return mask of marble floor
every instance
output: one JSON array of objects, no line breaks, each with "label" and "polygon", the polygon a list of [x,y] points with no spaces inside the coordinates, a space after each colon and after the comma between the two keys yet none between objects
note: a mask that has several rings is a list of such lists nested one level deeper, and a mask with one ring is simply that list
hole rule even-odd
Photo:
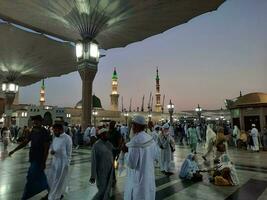
[{"label": "marble floor", "polygon": [[[157,188],[156,193],[156,200],[169,199],[167,200],[179,199],[222,200],[220,199],[235,200],[252,200],[256,199],[263,200],[267,200],[267,152],[254,153],[243,150],[230,149],[229,152],[233,161],[235,162],[241,185],[233,187],[219,187],[209,183],[207,174],[204,178],[203,182],[195,183],[184,183],[178,178],[177,174],[167,177],[160,173],[159,169],[156,169],[156,184]],[[2,150],[2,143],[0,143],[1,154],[0,155],[0,200],[19,200],[22,194],[26,175],[29,164],[27,161],[28,159],[28,148],[15,153],[10,159]],[[71,163],[70,178],[68,185],[68,189],[64,196],[66,200],[87,200],[92,199],[97,190],[95,185],[89,184],[90,170],[90,159],[91,153],[88,148],[82,148],[77,150],[73,149],[73,158]],[[177,171],[179,170],[184,158],[190,151],[187,146],[177,146],[175,154],[175,160]],[[117,185],[114,189],[112,199],[123,199],[123,191],[125,175],[123,173],[118,179]],[[198,160],[202,163],[201,155],[204,148],[198,147]],[[40,199],[45,193],[44,192],[31,199]],[[15,145],[10,145],[8,149],[12,149]],[[49,159],[47,163],[49,168]]]}]

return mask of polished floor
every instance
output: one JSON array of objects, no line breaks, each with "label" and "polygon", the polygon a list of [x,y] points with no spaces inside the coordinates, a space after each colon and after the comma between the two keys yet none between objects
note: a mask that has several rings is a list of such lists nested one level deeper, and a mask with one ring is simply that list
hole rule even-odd
[{"label": "polished floor", "polygon": [[[157,189],[156,196],[156,200],[167,199],[165,200],[181,199],[185,200],[189,199],[212,200],[217,200],[224,199],[231,200],[252,200],[256,199],[263,200],[267,200],[267,152],[254,153],[243,150],[230,149],[229,152],[233,161],[235,162],[241,185],[233,187],[219,187],[209,183],[207,174],[204,178],[203,182],[195,183],[184,183],[178,178],[177,174],[167,177],[161,174],[157,168],[156,170],[156,183]],[[28,166],[28,148],[15,153],[11,158],[6,156],[2,149],[2,143],[0,143],[1,152],[0,157],[0,200],[19,200],[22,194]],[[68,189],[64,195],[66,200],[87,200],[92,199],[97,190],[96,186],[89,184],[90,170],[90,150],[86,148],[82,148],[77,150],[73,149],[73,158],[71,164],[71,168]],[[175,161],[177,170],[178,171],[184,158],[190,151],[187,146],[177,146],[175,154]],[[125,175],[122,174],[118,179],[117,185],[113,192],[113,196],[112,199],[123,199],[123,191]],[[198,149],[199,161],[202,162],[201,155],[203,150],[200,146]],[[45,193],[44,192],[31,199],[40,199]],[[8,149],[12,149],[15,145],[10,145]],[[49,159],[47,162],[49,167]],[[206,167],[203,163],[202,167]]]}]

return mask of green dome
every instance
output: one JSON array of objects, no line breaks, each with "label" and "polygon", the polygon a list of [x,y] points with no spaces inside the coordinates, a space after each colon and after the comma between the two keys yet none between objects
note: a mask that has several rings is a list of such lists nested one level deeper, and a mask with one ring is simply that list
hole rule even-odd
[{"label": "green dome", "polygon": [[[93,108],[102,108],[101,100],[96,96],[94,95],[92,96],[93,100]],[[82,100],[78,102],[75,107],[78,108],[82,108]]]}]

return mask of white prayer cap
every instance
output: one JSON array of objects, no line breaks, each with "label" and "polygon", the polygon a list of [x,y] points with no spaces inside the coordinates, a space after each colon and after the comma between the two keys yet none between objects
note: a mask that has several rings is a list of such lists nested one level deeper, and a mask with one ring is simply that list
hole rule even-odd
[{"label": "white prayer cap", "polygon": [[144,117],[140,115],[136,115],[136,117],[135,115],[132,121],[132,123],[135,123],[141,125],[146,125],[146,121]]},{"label": "white prayer cap", "polygon": [[103,133],[108,132],[108,129],[106,128],[100,128],[102,129],[98,130],[97,135],[99,135]]},{"label": "white prayer cap", "polygon": [[252,127],[256,127],[256,125],[254,124],[252,124]]},{"label": "white prayer cap", "polygon": [[169,129],[169,127],[170,127],[168,123],[166,123],[161,127],[164,129]]}]

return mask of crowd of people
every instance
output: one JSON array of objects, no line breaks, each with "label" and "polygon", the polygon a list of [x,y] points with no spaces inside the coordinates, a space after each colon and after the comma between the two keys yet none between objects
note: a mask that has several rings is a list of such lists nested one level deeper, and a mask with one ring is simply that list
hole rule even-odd
[{"label": "crowd of people", "polygon": [[[56,200],[62,199],[67,186],[72,150],[82,145],[91,147],[92,154],[91,158],[91,176],[89,182],[93,184],[96,183],[98,190],[93,199],[98,200],[105,200],[110,198],[112,189],[116,185],[117,179],[116,167],[120,173],[126,171],[124,194],[124,200],[137,200],[141,199],[150,200],[155,199],[156,191],[154,169],[158,167],[164,175],[169,176],[178,173],[180,178],[186,181],[198,182],[203,180],[203,173],[206,173],[211,183],[218,185],[225,186],[238,185],[239,182],[235,167],[228,153],[228,144],[233,145],[239,148],[251,149],[251,151],[256,152],[260,151],[260,146],[266,149],[267,144],[267,133],[265,128],[262,133],[262,138],[253,123],[252,129],[247,133],[235,126],[233,130],[228,126],[225,127],[209,125],[181,124],[173,124],[167,123],[153,125],[151,121],[148,124],[143,116],[138,115],[134,117],[129,127],[125,124],[121,125],[113,121],[107,124],[102,124],[97,127],[89,125],[83,132],[79,126],[70,126],[66,123],[57,122],[51,127],[42,125],[43,118],[40,115],[32,117],[33,125],[31,129],[25,127],[16,131],[4,127],[1,131],[1,139],[4,145],[4,151],[7,151],[7,146],[9,142],[18,143],[18,146],[13,150],[9,152],[9,157],[17,151],[25,147],[30,143],[29,159],[30,165],[27,176],[27,180],[22,198],[22,200],[28,199],[41,192],[47,189],[48,193],[42,199]],[[190,152],[179,169],[175,166],[174,157],[176,142],[182,145],[189,145]],[[198,146],[204,144],[206,151],[202,154],[204,168],[198,160]],[[53,158],[49,169],[45,172],[46,166],[46,162],[49,152]]]}]

